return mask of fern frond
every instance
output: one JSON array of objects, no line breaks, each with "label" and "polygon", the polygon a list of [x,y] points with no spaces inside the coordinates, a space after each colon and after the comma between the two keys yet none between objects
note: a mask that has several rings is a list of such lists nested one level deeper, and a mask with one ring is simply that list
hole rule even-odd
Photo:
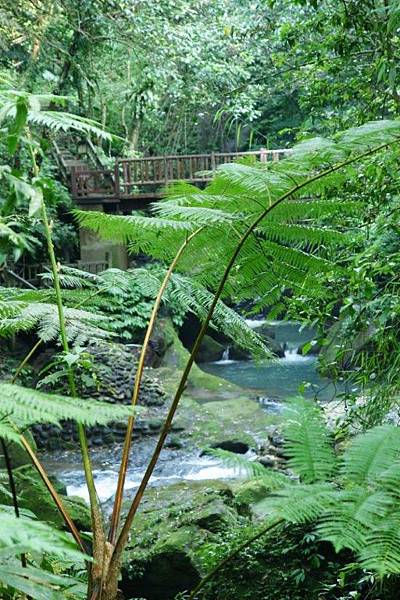
[{"label": "fern frond", "polygon": [[368,122],[361,126],[350,128],[336,135],[335,138],[338,144],[346,150],[355,150],[359,152],[366,150],[371,147],[379,145],[398,138],[400,134],[400,120],[385,120],[381,120]]},{"label": "fern frond", "polygon": [[59,425],[61,421],[70,419],[88,426],[99,424],[106,424],[110,422],[125,418],[133,414],[133,407],[85,399],[74,398],[55,394],[50,394],[8,383],[0,383],[0,418],[2,422],[8,424],[10,420],[17,423],[19,427],[40,423],[51,423]]},{"label": "fern frond", "polygon": [[316,198],[299,198],[295,200],[288,200],[283,202],[272,211],[265,219],[264,223],[275,222],[295,223],[297,221],[306,221],[320,219],[326,217],[330,218],[336,214],[349,215],[359,214],[364,205],[361,201],[353,200],[349,200],[345,201],[341,199],[327,200]]},{"label": "fern frond", "polygon": [[287,522],[301,524],[314,521],[321,517],[332,505],[334,488],[331,484],[325,483],[315,483],[315,484],[291,486],[277,491],[272,495],[257,504],[258,511],[262,511],[269,516],[276,516],[283,519]]},{"label": "fern frond", "polygon": [[[83,288],[92,287],[98,279],[96,274],[91,273],[75,268],[62,265],[59,271],[59,275],[60,285],[65,288]],[[50,270],[39,275],[42,280],[53,283],[53,274]]]},{"label": "fern frond", "polygon": [[292,223],[288,224],[282,223],[271,223],[267,221],[260,228],[269,240],[286,244],[294,243],[297,247],[304,248],[313,248],[320,245],[331,246],[343,245],[348,243],[348,237],[345,233],[324,227],[319,227]]},{"label": "fern frond", "polygon": [[[215,309],[210,325],[214,328],[233,340],[241,347],[250,351],[257,355],[265,357],[270,357],[271,353],[266,347],[261,338],[249,327],[244,319],[232,309],[227,306],[220,300]],[[213,294],[203,286],[197,283],[190,278],[175,273],[171,278],[171,284],[166,296],[167,303],[169,297],[175,300],[179,300],[186,309],[198,316],[200,320],[204,319],[213,300]]]},{"label": "fern frond", "polygon": [[[35,600],[58,600],[62,597],[76,598],[76,592],[83,591],[84,586],[81,585],[79,581],[71,577],[58,575],[46,570],[34,567],[29,565],[24,568],[15,560],[7,563],[5,566],[0,566],[0,583],[21,593]],[[85,597],[79,593],[81,598]]]},{"label": "fern frond", "polygon": [[6,418],[3,417],[3,420],[0,420],[0,438],[5,440],[22,446],[21,440],[19,435],[13,426],[8,422]]},{"label": "fern frond", "polygon": [[345,481],[354,485],[367,485],[382,478],[382,475],[390,469],[394,464],[398,464],[400,457],[400,428],[388,425],[376,427],[365,433],[365,434],[354,439],[344,455],[341,470],[341,475]]},{"label": "fern frond", "polygon": [[[56,339],[59,334],[59,324],[57,308],[55,304],[36,302],[22,302],[18,300],[12,300],[8,302],[0,301],[0,336],[6,337],[19,332],[36,331],[39,338],[46,342]],[[89,312],[70,308],[64,310],[68,338],[72,341],[83,343],[85,341],[95,338],[101,339],[111,336],[102,326],[108,317]]]},{"label": "fern frond", "polygon": [[272,490],[276,490],[281,489],[286,486],[290,486],[293,482],[289,477],[280,472],[268,469],[258,462],[254,461],[232,452],[216,448],[206,448],[206,454],[216,458],[228,467],[234,469],[238,475],[245,475],[249,478],[261,480]]},{"label": "fern frond", "polygon": [[170,218],[174,218],[180,221],[189,222],[197,226],[205,226],[203,225],[213,226],[217,225],[219,226],[243,220],[243,215],[240,214],[230,213],[217,208],[206,207],[202,206],[187,206],[163,203],[159,203],[156,210],[157,214],[166,219]]},{"label": "fern frond", "polygon": [[0,506],[0,548],[5,548],[10,549],[12,553],[16,547],[18,553],[22,549],[24,552],[56,554],[63,558],[74,561],[90,560],[90,558],[85,556],[78,550],[76,545],[70,536],[62,532],[51,527],[45,523],[38,521],[23,514],[18,519],[15,515],[11,507],[5,506]]},{"label": "fern frond", "polygon": [[359,560],[362,567],[377,573],[381,577],[388,576],[400,573],[400,512],[397,510],[390,514],[385,516],[378,526],[366,535],[363,545],[359,551]]},{"label": "fern frond", "polygon": [[318,533],[322,539],[330,541],[338,552],[344,548],[349,548],[356,552],[360,552],[365,545],[367,535],[382,523],[393,504],[393,497],[382,491],[372,491],[366,488],[355,486],[354,488],[339,491],[332,495],[332,507],[322,515],[317,526]]},{"label": "fern frond", "polygon": [[336,467],[336,460],[329,433],[320,409],[311,401],[300,397],[290,401],[285,412],[287,419],[284,426],[285,444],[285,450],[289,458],[288,464],[299,476],[301,480],[307,483],[326,481],[332,474]]},{"label": "fern frond", "polygon": [[26,110],[26,119],[28,123],[49,129],[50,130],[56,132],[78,131],[87,135],[92,134],[105,140],[111,141],[115,137],[103,129],[100,124],[93,120],[82,116],[49,109],[48,107],[53,104],[64,105],[67,99],[66,97],[47,94],[33,94],[23,91],[15,90],[11,89],[7,90],[2,89],[0,92],[0,123],[10,119],[16,119],[18,103],[24,103]]},{"label": "fern frond", "polygon": [[101,212],[74,210],[73,213],[77,219],[81,227],[86,227],[96,232],[104,239],[110,239],[125,243],[135,240],[135,236],[143,236],[147,231],[156,232],[165,229],[181,230],[184,232],[192,232],[196,227],[189,222],[179,221],[172,219],[146,217],[138,215],[136,216],[129,216],[113,215]]},{"label": "fern frond", "polygon": [[90,134],[108,141],[111,141],[115,136],[105,131],[99,124],[92,120],[78,115],[62,112],[46,110],[28,112],[27,121],[31,124],[47,128],[55,132],[61,132],[76,131],[85,134]]}]

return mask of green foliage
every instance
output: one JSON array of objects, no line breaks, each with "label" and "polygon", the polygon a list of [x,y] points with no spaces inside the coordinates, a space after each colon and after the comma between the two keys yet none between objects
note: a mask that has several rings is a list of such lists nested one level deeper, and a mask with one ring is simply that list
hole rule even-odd
[{"label": "green foliage", "polygon": [[41,128],[48,129],[55,132],[75,130],[87,134],[91,133],[99,137],[110,140],[112,136],[92,120],[81,116],[54,110],[54,104],[61,105],[66,103],[67,98],[58,95],[48,94],[34,94],[14,89],[3,89],[0,89],[0,125],[11,121],[8,132],[9,146],[10,153],[15,152],[19,139],[22,135],[25,125],[29,124]]},{"label": "green foliage", "polygon": [[[388,143],[396,142],[400,133],[400,123],[396,121],[378,121],[338,134],[331,140],[318,139],[295,147],[291,155],[275,163],[235,164],[222,165],[211,183],[203,190],[187,185],[175,185],[169,190],[167,199],[156,204],[150,217],[126,217],[88,211],[76,211],[80,224],[95,231],[105,238],[129,242],[133,252],[145,252],[160,260],[170,260],[189,232],[201,227],[201,231],[191,242],[190,249],[179,262],[178,269],[185,273],[190,273],[191,279],[212,290],[216,289],[226,265],[249,224],[261,218],[262,213],[282,196],[286,198],[260,222],[240,253],[231,277],[224,289],[225,297],[239,301],[257,300],[257,309],[264,309],[279,301],[283,293],[289,289],[298,297],[306,291],[312,300],[324,299],[326,292],[323,282],[328,276],[332,279],[341,277],[343,267],[335,261],[331,249],[345,253],[348,246],[353,244],[359,232],[341,227],[327,227],[324,221],[341,210],[341,199],[339,190],[345,181],[359,176],[353,165],[343,165],[347,159],[356,162],[357,156]],[[343,203],[345,214],[359,214],[361,203],[346,199]],[[365,159],[364,168],[368,168],[369,161]],[[314,206],[313,197],[319,201]]]},{"label": "green foliage", "polygon": [[[57,340],[60,332],[58,313],[56,304],[40,301],[42,297],[48,295],[39,292],[22,290],[18,288],[0,288],[0,337],[9,337],[17,333],[35,331],[38,337],[45,342]],[[66,308],[65,315],[68,338],[78,346],[94,338],[101,339],[110,335],[104,328],[107,317],[78,309]]]},{"label": "green foliage", "polygon": [[0,403],[1,435],[12,441],[16,441],[15,431],[7,424],[13,421],[23,428],[29,425],[37,423],[53,423],[59,425],[62,420],[71,419],[86,425],[105,424],[131,415],[133,410],[131,407],[86,399],[82,399],[46,393],[12,384],[0,383],[1,396]]},{"label": "green foliage", "polygon": [[[400,430],[393,426],[377,427],[355,438],[338,458],[338,476],[331,479],[333,454],[330,449],[328,462],[330,468],[326,469],[324,480],[315,467],[310,470],[310,448],[313,450],[312,464],[321,465],[327,454],[326,440],[329,433],[323,431],[323,419],[315,407],[310,407],[305,400],[293,404],[298,416],[296,433],[294,423],[289,422],[287,430],[288,440],[285,448],[289,456],[289,464],[300,477],[300,483],[277,492],[275,498],[269,498],[262,502],[269,515],[274,514],[292,523],[304,523],[317,521],[316,532],[320,538],[331,542],[337,551],[347,548],[354,552],[361,567],[374,572],[381,577],[400,573],[400,561],[398,529],[395,525],[398,521],[400,508],[398,491],[400,450]],[[315,434],[309,426],[310,411],[313,415]]]},{"label": "green foliage", "polygon": [[286,440],[285,451],[290,457],[287,465],[296,472],[304,483],[324,481],[331,476],[335,468],[335,458],[332,447],[332,441],[320,417],[320,412],[317,407],[302,399],[298,399],[294,402],[290,403],[286,412],[285,435]]},{"label": "green foliage", "polygon": [[2,563],[0,569],[0,588],[2,596],[12,589],[28,595],[35,600],[58,600],[60,596],[73,598],[82,597],[82,589],[80,583],[72,577],[53,574],[43,568],[34,566],[33,559],[26,568],[22,568],[19,562],[19,554],[24,553],[35,558],[40,563],[42,558],[48,553],[65,561],[72,561],[76,563],[82,563],[85,558],[91,560],[79,551],[70,536],[55,529],[44,523],[35,520],[31,514],[24,514],[17,518],[11,511],[10,507],[0,506],[0,554]]},{"label": "green foliage", "polygon": [[[84,302],[87,312],[102,313],[109,319],[101,325],[126,340],[139,340],[143,330],[147,326],[155,299],[165,274],[165,268],[157,263],[144,268],[139,268],[122,271],[118,269],[109,269],[96,275],[63,266],[60,272],[60,281],[64,288],[63,297],[67,305]],[[182,325],[183,317],[189,312],[195,314],[200,320],[204,319],[213,298],[212,294],[205,287],[188,275],[173,273],[163,298],[163,310],[167,311],[176,325]],[[269,354],[260,337],[248,326],[243,318],[221,301],[219,301],[210,326],[236,341],[238,345],[259,355],[268,356]],[[54,295],[47,290],[26,294],[24,297],[38,300],[46,298],[48,302]],[[45,281],[52,280],[51,273],[46,273],[42,275]]]},{"label": "green foliage", "polygon": [[[365,209],[357,213],[327,217],[324,221],[334,219],[338,226],[358,230],[353,243],[344,251],[332,248],[327,255],[345,267],[339,277],[332,277],[328,272],[322,281],[326,294],[325,298],[318,302],[304,291],[287,303],[291,316],[318,323],[320,332],[321,364],[326,373],[336,380],[345,377],[349,384],[348,388],[357,391],[347,395],[347,413],[343,425],[344,430],[352,423],[364,428],[382,422],[391,407],[395,406],[399,387],[398,369],[399,359],[398,315],[399,311],[398,272],[399,243],[398,218],[398,205],[399,183],[396,171],[398,162],[398,150],[394,149],[376,158],[351,182],[342,191],[347,200],[362,200]],[[367,399],[361,404],[356,398],[361,395]]]}]

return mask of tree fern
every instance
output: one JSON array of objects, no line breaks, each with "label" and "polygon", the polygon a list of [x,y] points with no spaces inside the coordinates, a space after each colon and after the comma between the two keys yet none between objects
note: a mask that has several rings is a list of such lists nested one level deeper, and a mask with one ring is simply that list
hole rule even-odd
[{"label": "tree fern", "polygon": [[58,600],[71,592],[71,597],[82,597],[82,587],[78,581],[71,577],[57,575],[29,564],[23,569],[18,562],[17,556],[22,553],[28,553],[37,557],[45,554],[49,554],[74,563],[83,563],[83,559],[91,560],[79,551],[70,536],[36,520],[33,515],[21,514],[19,518],[14,515],[10,507],[0,505],[0,556],[1,560],[0,573],[0,590],[4,588],[13,589],[27,595],[34,600]]},{"label": "tree fern", "polygon": [[327,480],[335,470],[336,462],[331,440],[322,415],[318,407],[302,398],[298,398],[290,402],[285,412],[287,420],[284,427],[285,443],[285,450],[289,458],[288,464],[304,483],[314,483]]},{"label": "tree fern", "polygon": [[[296,399],[290,402],[288,421],[285,425],[285,451],[288,456],[288,467],[300,477],[298,485],[293,480],[289,486],[282,481],[282,485],[276,487],[270,496],[258,503],[258,511],[264,511],[269,518],[282,519],[290,523],[313,523],[320,539],[330,541],[337,551],[347,548],[353,551],[361,566],[381,576],[386,576],[400,573],[400,495],[399,491],[400,475],[400,439],[398,427],[393,426],[377,427],[362,435],[355,437],[342,455],[335,459],[330,441],[330,437],[319,410],[310,400]],[[218,452],[218,456],[229,464],[237,459]],[[249,464],[248,473],[254,468]],[[341,466],[335,470],[336,462]]]},{"label": "tree fern", "polygon": [[[44,342],[48,342],[58,338],[60,331],[57,308],[55,304],[43,302],[28,302],[15,298],[40,298],[42,294],[38,293],[14,292],[13,297],[7,301],[0,299],[0,336],[7,337],[22,332],[35,331],[40,339]],[[66,326],[68,338],[77,344],[81,344],[88,340],[105,338],[110,335],[108,331],[102,327],[108,317],[68,307],[65,311]],[[49,297],[46,291],[43,295]]]},{"label": "tree fern", "polygon": [[[335,169],[323,177],[316,176],[319,172],[371,148],[373,144],[389,143],[400,137],[400,121],[380,121],[357,128],[330,140],[316,139],[298,144],[290,155],[279,162],[244,164],[237,163],[221,165],[212,181],[202,190],[187,184],[174,184],[167,192],[167,198],[153,206],[151,216],[129,216],[107,215],[90,211],[76,211],[80,225],[92,229],[105,238],[112,238],[129,244],[133,253],[144,252],[160,260],[170,261],[187,234],[201,224],[204,229],[191,244],[191,252],[181,259],[178,268],[211,290],[215,289],[227,262],[246,227],[277,199],[298,185],[299,189],[267,215],[255,229],[238,258],[230,280],[225,287],[225,294],[239,301],[253,299],[256,293],[259,308],[279,299],[284,290],[309,286],[316,297],[325,294],[316,274],[329,271],[340,274],[340,267],[328,261],[327,248],[345,247],[358,233],[325,226],[323,221],[337,211],[356,215],[363,203],[344,201],[340,198],[331,199],[343,181],[356,175],[354,167],[350,165]],[[193,268],[193,255],[197,259]]]},{"label": "tree fern", "polygon": [[12,384],[0,383],[0,422],[1,426],[0,431],[2,436],[15,441],[9,427],[4,427],[4,422],[7,423],[11,420],[17,423],[20,428],[37,423],[49,423],[60,424],[61,420],[71,419],[85,425],[105,424],[111,421],[123,419],[132,414],[132,407],[121,405],[114,405],[109,403],[86,399],[82,399],[46,393]]}]

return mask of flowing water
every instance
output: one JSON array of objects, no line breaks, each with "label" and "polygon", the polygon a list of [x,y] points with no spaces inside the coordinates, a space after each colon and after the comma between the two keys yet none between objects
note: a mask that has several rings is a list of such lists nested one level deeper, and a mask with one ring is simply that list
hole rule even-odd
[{"label": "flowing water", "polygon": [[[271,322],[275,335],[275,339],[286,348],[284,358],[258,363],[251,361],[234,361],[229,358],[229,348],[226,349],[221,361],[201,365],[204,370],[253,391],[256,398],[268,412],[279,413],[288,398],[298,393],[300,388],[306,396],[327,400],[331,399],[335,396],[336,390],[331,382],[318,374],[316,368],[317,359],[313,356],[303,356],[297,353],[298,346],[312,339],[313,331],[300,329],[298,324],[287,322]],[[236,471],[222,465],[216,460],[187,449],[175,450],[166,448],[162,453],[159,463],[151,480],[151,485],[164,485],[184,480],[228,479],[238,475]],[[83,472],[80,467],[80,460],[75,451],[66,451],[47,455],[43,460],[49,472],[56,475],[67,487],[68,494],[88,498]],[[105,502],[113,496],[117,482],[117,468],[121,451],[120,445],[106,448],[96,448],[91,450],[96,485],[101,502]],[[145,438],[135,443],[134,464],[130,465],[127,476],[126,489],[132,493],[139,484],[154,445],[154,440]],[[255,327],[263,323],[259,321],[249,321],[250,326]]]},{"label": "flowing water", "polygon": [[[298,353],[298,347],[313,339],[313,332],[308,329],[301,330],[297,323],[289,322],[270,322],[269,324],[275,333],[275,340],[286,347],[284,357],[259,363],[252,361],[234,361],[229,359],[229,352],[225,352],[222,360],[202,365],[202,368],[208,372],[246,388],[253,390],[265,407],[273,406],[277,407],[290,397],[297,395],[300,391],[307,397],[316,397],[320,400],[324,401],[333,399],[337,392],[335,386],[327,379],[320,376],[317,371],[317,357],[310,355],[303,355]],[[248,321],[248,324],[254,328],[263,323],[262,321]]]},{"label": "flowing water", "polygon": [[[197,481],[213,479],[231,479],[237,476],[236,471],[222,465],[217,461],[206,456],[199,456],[198,452],[179,450],[164,449],[150,483],[156,486],[166,485],[183,481]],[[122,448],[118,445],[113,447],[92,449],[91,454],[97,493],[102,504],[112,497],[117,487],[118,471],[117,471]],[[75,451],[66,451],[59,453],[55,453],[49,458],[43,460],[49,473],[54,474],[66,485],[68,495],[76,495],[88,499],[88,493],[83,473],[80,467],[80,459]],[[154,446],[154,440],[148,439],[142,439],[135,444],[134,464],[129,467],[126,480],[126,488],[128,495],[137,488],[143,475]]]}]

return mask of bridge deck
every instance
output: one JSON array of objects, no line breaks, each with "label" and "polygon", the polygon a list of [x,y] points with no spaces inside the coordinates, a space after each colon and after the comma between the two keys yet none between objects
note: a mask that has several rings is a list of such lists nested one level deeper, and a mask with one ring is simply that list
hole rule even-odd
[{"label": "bridge deck", "polygon": [[83,205],[98,204],[117,204],[122,206],[126,204],[129,208],[141,208],[146,202],[155,200],[161,197],[160,189],[171,183],[178,181],[183,181],[195,184],[205,183],[211,179],[210,173],[216,170],[219,165],[231,162],[251,155],[262,162],[278,160],[286,154],[288,150],[270,150],[262,149],[257,151],[182,155],[169,155],[152,157],[125,159],[117,159],[113,170],[99,169],[88,169],[77,167],[71,168],[71,194],[78,204]]}]

